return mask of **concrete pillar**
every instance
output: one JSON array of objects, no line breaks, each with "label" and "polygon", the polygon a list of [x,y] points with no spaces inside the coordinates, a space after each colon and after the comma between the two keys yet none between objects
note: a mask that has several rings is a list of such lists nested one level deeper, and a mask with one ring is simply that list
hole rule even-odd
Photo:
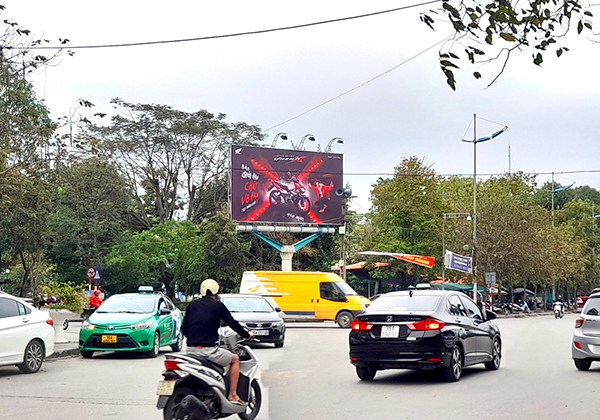
[{"label": "concrete pillar", "polygon": [[292,270],[292,259],[295,252],[295,250],[294,246],[288,245],[284,245],[281,249],[280,254],[282,261],[282,271],[287,272],[291,272]]}]

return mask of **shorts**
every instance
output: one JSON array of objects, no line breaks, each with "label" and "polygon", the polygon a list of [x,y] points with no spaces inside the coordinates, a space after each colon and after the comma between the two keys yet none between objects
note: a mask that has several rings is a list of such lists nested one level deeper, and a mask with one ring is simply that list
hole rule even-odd
[{"label": "shorts", "polygon": [[188,346],[185,353],[193,353],[204,357],[210,361],[221,366],[226,367],[230,365],[233,357],[233,353],[223,348],[219,347],[205,347],[197,348],[199,347]]}]

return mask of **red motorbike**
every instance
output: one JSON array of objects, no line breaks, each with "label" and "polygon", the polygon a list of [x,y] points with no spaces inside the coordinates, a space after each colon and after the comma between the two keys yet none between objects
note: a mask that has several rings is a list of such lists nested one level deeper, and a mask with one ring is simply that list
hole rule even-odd
[{"label": "red motorbike", "polygon": [[308,212],[310,208],[310,201],[305,195],[306,189],[297,181],[293,181],[293,187],[289,187],[279,181],[273,181],[269,189],[269,197],[271,205],[290,204],[298,208],[302,212]]}]

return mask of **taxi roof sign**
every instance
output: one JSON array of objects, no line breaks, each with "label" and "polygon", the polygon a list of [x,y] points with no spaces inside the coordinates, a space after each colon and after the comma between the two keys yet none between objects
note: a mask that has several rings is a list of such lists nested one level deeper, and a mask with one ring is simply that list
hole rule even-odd
[{"label": "taxi roof sign", "polygon": [[153,287],[151,286],[139,286],[138,291],[139,292],[150,292],[150,293],[154,292]]}]

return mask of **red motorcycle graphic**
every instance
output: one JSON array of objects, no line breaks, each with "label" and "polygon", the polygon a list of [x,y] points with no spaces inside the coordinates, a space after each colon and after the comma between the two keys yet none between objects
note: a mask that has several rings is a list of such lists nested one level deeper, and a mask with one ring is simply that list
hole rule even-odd
[{"label": "red motorcycle graphic", "polygon": [[284,204],[289,204],[295,206],[302,212],[308,212],[310,208],[310,201],[305,195],[305,188],[297,181],[293,181],[293,188],[287,186],[279,181],[273,181],[268,191],[270,203],[274,206]]}]

